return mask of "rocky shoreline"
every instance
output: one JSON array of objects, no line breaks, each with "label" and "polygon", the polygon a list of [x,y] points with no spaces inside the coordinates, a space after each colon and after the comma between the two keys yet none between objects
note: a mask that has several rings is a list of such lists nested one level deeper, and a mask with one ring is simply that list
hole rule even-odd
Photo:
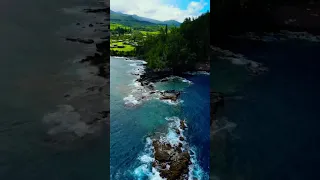
[{"label": "rocky shoreline", "polygon": [[154,151],[154,160],[151,165],[159,172],[161,177],[170,180],[184,180],[188,179],[189,165],[192,164],[191,159],[190,152],[192,153],[187,146],[185,142],[185,138],[183,136],[183,131],[187,129],[187,127],[184,120],[180,120],[180,126],[175,128],[175,132],[179,137],[179,144],[171,144],[168,142],[164,142],[159,139],[153,139],[152,144]]},{"label": "rocky shoreline", "polygon": [[[168,69],[155,70],[147,68],[146,68],[143,74],[142,73],[136,81],[140,83],[141,85],[142,86],[147,88],[152,91],[149,93],[153,94],[157,92],[156,91],[153,84],[157,82],[162,82],[169,81],[170,77],[180,77],[184,78],[185,77],[187,73],[185,72],[175,72],[175,74],[172,70]],[[159,98],[162,100],[171,100],[175,103],[177,101],[181,93],[180,91],[170,90],[166,90],[168,91],[164,91],[160,92],[161,97]],[[210,70],[207,66],[209,65],[203,65],[197,70],[201,70],[203,72],[210,72]],[[203,67],[206,66],[206,69]]]},{"label": "rocky shoreline", "polygon": [[[174,133],[178,138],[178,142],[175,144],[170,143],[169,141],[162,137],[157,137],[152,140],[152,146],[154,159],[152,162],[152,167],[159,173],[162,178],[169,180],[185,180],[189,179],[190,165],[193,165],[191,159],[194,154],[193,150],[190,150],[183,133],[187,129],[187,125],[185,120],[180,120],[178,124],[174,128]],[[154,83],[158,82],[162,82],[169,81],[171,76],[175,76],[184,77],[186,73],[174,73],[169,69],[157,70],[153,70],[146,68],[141,74],[137,73],[133,73],[133,75],[137,75],[139,77],[136,81],[140,83],[142,87],[147,88],[150,95],[155,94],[160,95],[159,100],[169,100],[176,103],[179,99],[182,91],[172,90],[168,90],[160,91],[155,89]],[[134,58],[125,58],[125,60],[137,60]],[[198,178],[192,178],[195,180]],[[200,69],[203,71],[205,69]]]}]

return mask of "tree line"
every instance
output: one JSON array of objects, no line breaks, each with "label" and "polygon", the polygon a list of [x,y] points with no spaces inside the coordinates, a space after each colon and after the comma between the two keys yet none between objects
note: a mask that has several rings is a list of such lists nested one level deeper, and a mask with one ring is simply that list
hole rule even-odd
[{"label": "tree line", "polygon": [[127,33],[131,33],[132,31],[132,29],[130,28],[117,27],[110,32],[115,33],[119,35],[119,36],[123,35]]},{"label": "tree line", "polygon": [[136,55],[141,58],[145,59],[148,63],[148,66],[153,69],[162,69],[169,68],[173,71],[178,73],[182,71],[190,70],[194,69],[196,63],[208,61],[209,57],[210,35],[210,12],[203,14],[196,19],[186,18],[182,24],[178,27],[171,27],[169,31],[167,26],[160,28],[160,32],[157,36],[152,35],[148,35],[144,42],[143,42],[142,46],[136,48]]}]

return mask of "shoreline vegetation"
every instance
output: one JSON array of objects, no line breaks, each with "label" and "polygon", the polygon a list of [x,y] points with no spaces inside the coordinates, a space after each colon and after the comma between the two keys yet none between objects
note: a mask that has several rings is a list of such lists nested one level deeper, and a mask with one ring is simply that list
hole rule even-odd
[{"label": "shoreline vegetation", "polygon": [[[210,21],[212,28],[210,32],[212,51],[215,52],[212,55],[211,66],[215,66],[219,58],[215,53],[225,49],[232,50],[240,47],[245,43],[249,42],[254,45],[254,43],[267,43],[274,40],[279,40],[273,36],[278,34],[283,35],[284,39],[300,39],[309,40],[315,42],[320,42],[320,38],[312,35],[320,35],[320,1],[284,0],[277,1],[271,0],[262,1],[254,0],[239,1],[227,0],[225,1],[211,1],[211,12],[215,12]],[[231,95],[230,97],[224,92],[216,92],[214,88],[210,92],[211,106],[211,140],[210,167],[215,167],[210,169],[210,179],[220,179],[224,180],[235,179],[246,179],[254,178],[252,172],[241,171],[239,168],[233,166],[236,160],[231,153],[233,136],[231,131],[237,126],[225,118],[224,109],[224,105],[228,103],[227,98],[233,98]],[[240,54],[236,54],[229,51],[222,52],[228,56],[227,60],[234,61],[239,59],[238,64],[241,63],[251,66],[254,70],[254,63],[249,62],[245,63],[239,61],[248,61]],[[268,70],[260,66],[257,75]],[[238,40],[235,36],[242,36],[245,38]]]},{"label": "shoreline vegetation", "polygon": [[[147,62],[145,65],[144,72],[140,74],[137,80],[142,86],[149,89],[151,94],[158,93],[153,84],[160,81],[168,81],[173,76],[185,77],[187,72],[202,71],[208,73],[210,72],[210,39],[209,35],[210,27],[210,13],[208,12],[195,19],[187,18],[181,23],[179,27],[175,26],[162,25],[156,26],[145,25],[140,27],[123,24],[117,21],[113,22],[111,21],[110,56],[124,57],[125,60],[130,60],[141,59]],[[190,157],[194,155],[193,151],[183,145],[185,139],[181,133],[185,130],[187,125],[185,121],[181,120],[179,126],[175,130],[181,143],[173,145],[169,143],[163,142],[156,138],[152,139],[152,144],[154,151],[154,160],[151,166],[158,171],[161,177],[169,180],[182,179],[188,179],[189,173],[189,167],[192,163]],[[165,100],[169,100],[173,102],[177,102],[180,96],[181,91],[171,90],[160,92],[160,99]]]},{"label": "shoreline vegetation", "polygon": [[161,26],[156,29],[153,28],[152,31],[140,31],[127,26],[121,25],[111,22],[111,27],[110,56],[134,57],[145,60],[148,63],[147,68],[157,71],[170,69],[173,74],[189,71],[195,71],[198,66],[198,70],[209,71],[210,39],[209,35],[210,27],[210,13],[208,12],[195,19],[187,18],[179,27]]},{"label": "shoreline vegetation", "polygon": [[142,86],[150,86],[150,84],[171,76],[185,76],[185,72],[200,71],[210,72],[210,48],[209,43],[210,39],[209,35],[210,25],[210,13],[208,12],[195,19],[188,18],[178,27],[159,26],[158,30],[154,28],[148,28],[152,31],[139,31],[127,26],[111,22],[110,56],[117,56],[126,57],[126,59],[144,59],[147,63],[145,72],[138,80]]}]

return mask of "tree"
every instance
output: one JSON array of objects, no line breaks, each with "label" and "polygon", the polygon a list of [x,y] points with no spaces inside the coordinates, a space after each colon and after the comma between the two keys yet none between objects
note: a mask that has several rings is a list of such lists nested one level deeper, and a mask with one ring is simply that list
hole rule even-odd
[{"label": "tree", "polygon": [[139,31],[135,31],[132,33],[132,37],[133,41],[137,42],[135,41],[139,40],[142,40],[143,38],[143,34]]},{"label": "tree", "polygon": [[156,36],[148,35],[142,46],[142,47],[137,48],[137,55],[147,60],[149,67],[155,69],[168,68],[172,69],[173,73],[179,73],[183,71],[189,70],[194,68],[196,63],[202,61],[208,61],[209,53],[209,42],[210,40],[209,35],[210,27],[209,18],[210,14],[207,13],[192,21],[191,18],[186,18],[179,28],[174,27],[170,29],[170,34],[168,31],[168,26],[162,27],[160,29],[160,33]]}]

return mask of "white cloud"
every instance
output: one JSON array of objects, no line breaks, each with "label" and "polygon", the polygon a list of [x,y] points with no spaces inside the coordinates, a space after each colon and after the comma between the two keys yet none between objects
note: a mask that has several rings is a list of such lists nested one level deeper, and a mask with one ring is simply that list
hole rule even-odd
[{"label": "white cloud", "polygon": [[187,9],[182,9],[175,5],[169,4],[167,0],[110,0],[110,6],[111,10],[133,15],[134,14],[144,17],[150,18],[163,21],[164,20],[176,20],[181,22],[187,17],[197,17],[202,14],[200,11],[208,4],[202,0],[198,1],[193,1],[189,3]]}]

